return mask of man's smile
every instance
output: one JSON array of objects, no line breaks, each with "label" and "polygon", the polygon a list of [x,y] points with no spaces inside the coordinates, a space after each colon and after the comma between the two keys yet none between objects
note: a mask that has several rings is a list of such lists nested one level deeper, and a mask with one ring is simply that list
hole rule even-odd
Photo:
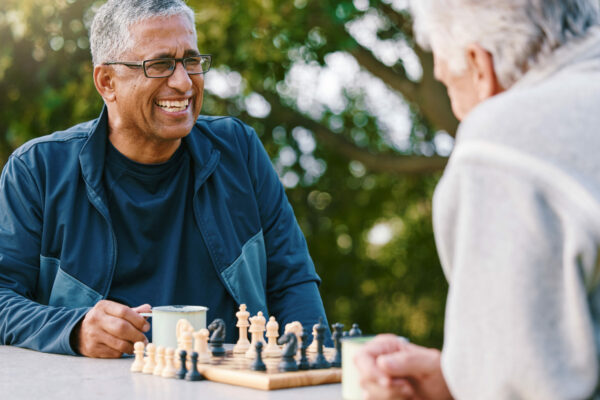
[{"label": "man's smile", "polygon": [[190,98],[180,100],[155,100],[155,104],[160,107],[164,110],[168,112],[180,112],[186,110],[190,103]]}]

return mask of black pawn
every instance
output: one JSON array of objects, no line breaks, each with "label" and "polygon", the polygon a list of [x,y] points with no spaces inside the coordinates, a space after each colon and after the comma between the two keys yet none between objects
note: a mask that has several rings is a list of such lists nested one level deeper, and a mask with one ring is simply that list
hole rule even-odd
[{"label": "black pawn", "polygon": [[353,323],[352,327],[349,332],[348,335],[348,336],[353,337],[357,337],[362,336],[362,332],[360,329],[358,324],[357,323]]},{"label": "black pawn", "polygon": [[323,349],[323,345],[325,338],[325,333],[326,327],[323,322],[323,317],[319,317],[319,322],[316,327],[317,335],[316,337],[317,341],[317,355],[314,361],[310,365],[310,369],[323,369],[330,368],[331,364],[327,360],[324,355]]},{"label": "black pawn", "polygon": [[302,344],[300,352],[301,350],[301,357],[299,362],[298,363],[298,369],[301,370],[308,370],[310,367],[308,359],[306,353],[307,353],[307,349],[309,345],[308,340],[308,334],[306,328],[304,328],[301,336]]},{"label": "black pawn", "polygon": [[343,335],[343,329],[344,325],[340,323],[337,323],[332,326],[333,330],[332,339],[334,343],[335,351],[334,357],[331,363],[332,367],[340,368],[342,360],[341,353],[341,339]]},{"label": "black pawn", "polygon": [[180,362],[180,368],[176,373],[176,378],[180,379],[184,379],[187,373],[186,363],[187,353],[185,350],[181,350],[179,354]]},{"label": "black pawn", "polygon": [[185,376],[185,379],[189,381],[200,381],[205,379],[203,375],[200,374],[197,368],[198,354],[197,352],[192,352],[191,355],[191,362],[192,366]]},{"label": "black pawn", "polygon": [[250,366],[250,369],[254,371],[266,371],[266,366],[263,361],[262,358],[263,343],[259,340],[255,345],[256,354],[256,358],[255,359]]}]

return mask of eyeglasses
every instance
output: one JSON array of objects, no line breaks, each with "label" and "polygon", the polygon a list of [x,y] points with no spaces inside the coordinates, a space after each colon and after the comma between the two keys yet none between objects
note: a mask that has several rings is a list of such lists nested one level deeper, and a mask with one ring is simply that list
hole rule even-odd
[{"label": "eyeglasses", "polygon": [[104,65],[124,65],[131,68],[143,68],[145,76],[148,78],[162,78],[171,76],[175,70],[177,62],[181,62],[184,68],[189,75],[194,75],[206,73],[210,69],[211,63],[211,55],[199,55],[180,58],[161,58],[145,60],[141,62],[105,62]]}]

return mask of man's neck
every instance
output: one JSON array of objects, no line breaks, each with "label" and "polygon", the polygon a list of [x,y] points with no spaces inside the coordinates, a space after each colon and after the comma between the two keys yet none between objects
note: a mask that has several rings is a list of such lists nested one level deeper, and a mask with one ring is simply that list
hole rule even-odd
[{"label": "man's neck", "polygon": [[133,161],[143,164],[156,164],[165,162],[171,158],[171,157],[179,147],[181,143],[181,139],[170,141],[162,141],[158,142],[145,140],[141,138],[134,138],[120,134],[111,130],[109,133],[108,138],[114,147],[123,155]]}]

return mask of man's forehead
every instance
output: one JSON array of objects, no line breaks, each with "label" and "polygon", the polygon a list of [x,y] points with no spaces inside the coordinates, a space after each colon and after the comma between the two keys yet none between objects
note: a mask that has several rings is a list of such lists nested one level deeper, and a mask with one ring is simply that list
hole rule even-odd
[{"label": "man's forehead", "polygon": [[149,58],[175,57],[178,53],[184,56],[195,55],[199,54],[197,44],[197,36],[190,21],[184,15],[174,15],[176,16],[160,17],[146,19],[135,23],[129,27],[132,53]]}]

